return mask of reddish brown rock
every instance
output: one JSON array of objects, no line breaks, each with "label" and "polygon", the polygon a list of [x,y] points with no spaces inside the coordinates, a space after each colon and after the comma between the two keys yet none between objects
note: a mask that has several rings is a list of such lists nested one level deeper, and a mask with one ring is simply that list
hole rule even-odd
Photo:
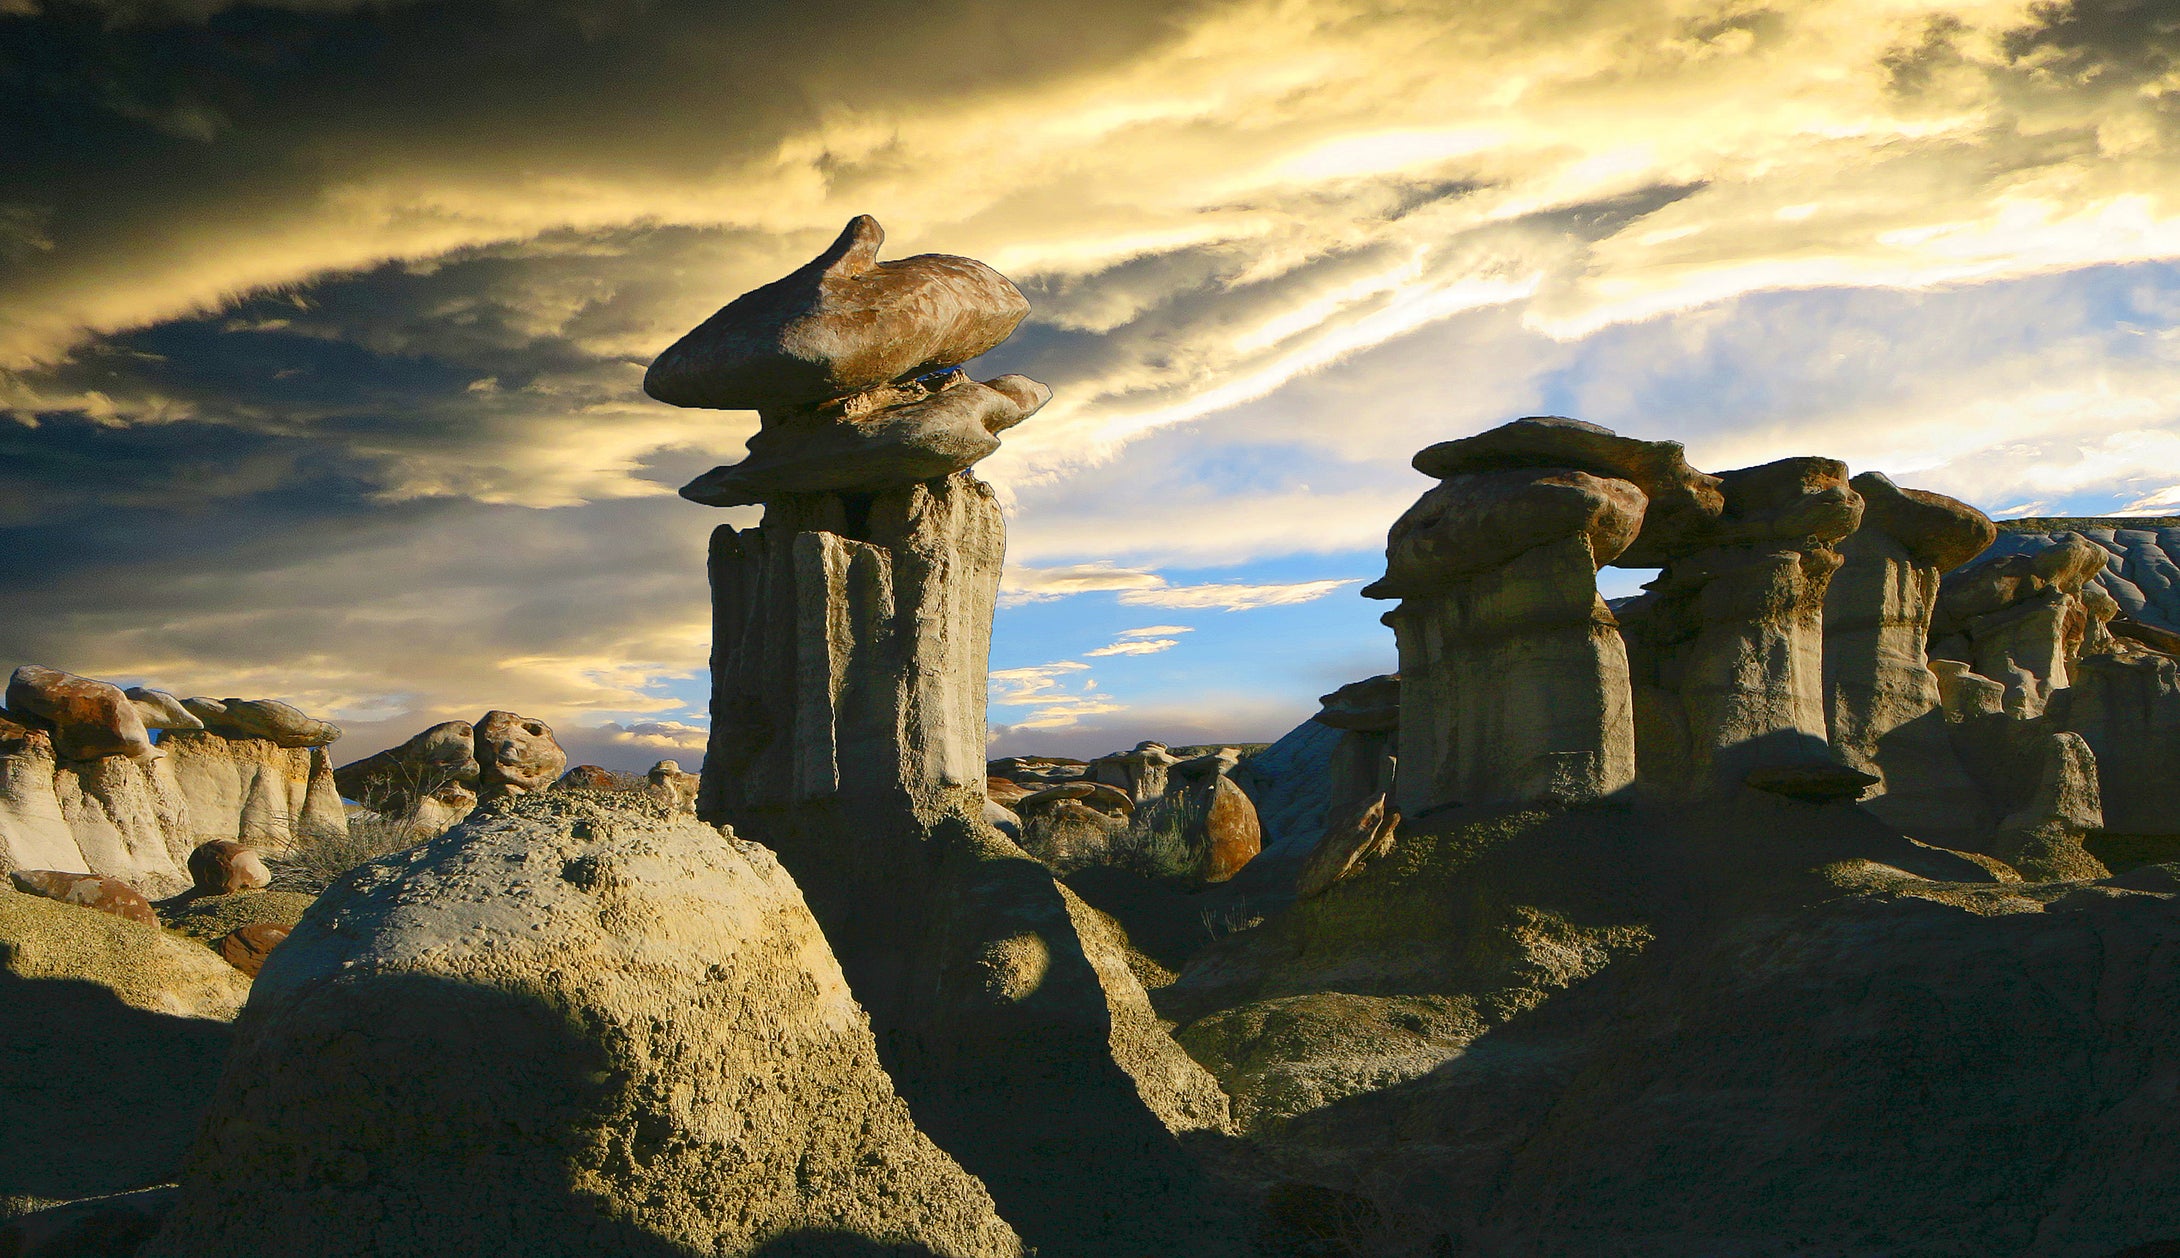
[{"label": "reddish brown rock", "polygon": [[1012,283],[983,263],[958,256],[927,254],[880,264],[876,258],[885,235],[875,219],[863,214],[852,219],[829,249],[792,274],[738,297],[660,354],[647,372],[643,386],[648,395],[675,406],[770,411],[820,402],[965,362],[1003,342],[1029,311],[1027,302]]},{"label": "reddish brown rock", "polygon": [[986,782],[988,799],[1003,806],[1011,807],[1032,793],[1008,778],[988,775]]},{"label": "reddish brown rock", "polygon": [[35,717],[53,726],[55,750],[63,759],[86,760],[111,756],[150,759],[154,751],[140,712],[121,689],[111,684],[36,665],[24,665],[14,670],[6,690],[6,707],[12,712]]},{"label": "reddish brown rock", "polygon": [[215,840],[200,845],[192,851],[188,859],[188,870],[198,894],[212,896],[225,895],[238,891],[264,888],[270,885],[270,871],[256,851],[243,843],[231,840]]},{"label": "reddish brown rock", "polygon": [[1210,779],[1210,802],[1203,821],[1204,842],[1200,876],[1205,883],[1219,883],[1230,879],[1262,851],[1262,832],[1256,809],[1243,790],[1228,777],[1221,775]]},{"label": "reddish brown rock", "polygon": [[255,978],[272,950],[288,937],[293,927],[275,923],[255,923],[240,927],[222,937],[215,946],[221,957],[243,973]]},{"label": "reddish brown rock", "polygon": [[559,790],[583,789],[588,790],[612,790],[623,789],[619,776],[599,765],[579,765],[567,770],[553,785],[552,789]]},{"label": "reddish brown rock", "polygon": [[50,870],[19,870],[9,874],[13,885],[21,892],[101,912],[148,925],[157,925],[157,916],[147,899],[123,882],[93,874]]}]

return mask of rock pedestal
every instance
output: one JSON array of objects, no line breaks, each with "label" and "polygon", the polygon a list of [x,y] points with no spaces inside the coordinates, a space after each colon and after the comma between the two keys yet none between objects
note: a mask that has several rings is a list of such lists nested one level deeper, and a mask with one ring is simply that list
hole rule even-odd
[{"label": "rock pedestal", "polygon": [[1161,1031],[1111,932],[986,821],[985,709],[988,645],[1004,547],[1004,524],[993,492],[966,469],[1045,399],[1043,387],[1007,376],[978,386],[951,369],[1002,340],[1027,308],[1011,285],[977,262],[933,256],[877,264],[877,224],[858,218],[835,246],[792,277],[736,300],[658,359],[646,383],[653,396],[676,404],[758,409],[762,425],[744,462],[707,473],[682,491],[695,502],[764,504],[759,526],[715,529],[709,559],[714,608],[712,723],[697,812],[773,849],[797,880],[875,1027],[884,1063],[926,1132],[989,1185],[1002,1213],[1042,1253],[1219,1252],[1230,1242],[1206,1228],[1209,1193],[1173,1133],[1224,1125],[1224,1094]]},{"label": "rock pedestal", "polygon": [[1896,486],[1881,473],[1866,472],[1849,482],[1866,504],[1861,526],[1837,545],[1844,562],[1831,581],[1824,600],[1824,675],[1832,744],[1849,765],[1879,778],[1864,803],[1877,815],[1931,842],[1962,838],[1974,832],[1985,810],[1977,787],[1959,761],[1950,739],[1937,679],[1929,667],[1926,649],[1942,573],[1981,554],[1997,532],[1983,512],[1945,496]]},{"label": "rock pedestal", "polygon": [[1834,545],[1857,529],[1863,510],[1862,497],[1848,485],[1844,465],[1826,458],[1793,458],[1719,475],[1725,510],[1714,520],[1659,550],[1664,569],[1642,597],[1619,609],[1635,679],[1640,770],[1646,789],[1669,795],[1705,795],[1752,786],[1811,801],[1856,798],[1875,778],[1844,763],[1830,748],[1823,677],[1823,606],[1832,576],[1843,560]]},{"label": "rock pedestal", "polygon": [[1596,568],[1623,555],[1644,527],[1651,496],[1632,476],[1643,476],[1673,508],[1659,511],[1660,527],[1703,512],[1716,495],[1679,461],[1678,447],[1629,441],[1594,426],[1563,419],[1525,419],[1468,439],[1432,446],[1415,456],[1417,469],[1442,480],[1395,523],[1389,536],[1386,576],[1363,591],[1369,597],[1402,600],[1383,619],[1394,631],[1401,658],[1396,806],[1408,817],[1451,805],[1592,800],[1626,787],[1635,775],[1634,725],[1625,652],[1612,614],[1596,592]]}]

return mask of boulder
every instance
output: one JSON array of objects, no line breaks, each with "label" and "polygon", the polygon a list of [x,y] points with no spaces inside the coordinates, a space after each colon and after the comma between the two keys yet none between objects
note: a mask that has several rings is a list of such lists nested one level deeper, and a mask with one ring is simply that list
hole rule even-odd
[{"label": "boulder", "polygon": [[1050,389],[1016,374],[977,384],[956,372],[927,386],[919,383],[890,390],[883,406],[861,414],[805,413],[768,424],[748,439],[749,456],[737,464],[715,468],[681,488],[681,496],[697,503],[721,507],[761,503],[789,493],[868,491],[900,487],[961,472],[999,448],[998,434],[1032,415],[1049,400]]},{"label": "boulder", "polygon": [[401,744],[340,767],[333,775],[340,793],[379,814],[414,827],[424,834],[439,834],[466,815],[478,802],[473,786],[480,780],[476,728],[471,722],[456,720],[430,726]]},{"label": "boulder", "polygon": [[197,717],[204,729],[234,739],[264,739],[285,750],[327,746],[342,735],[338,724],[309,716],[291,705],[277,700],[227,698],[215,701],[200,697],[182,700],[185,710]]},{"label": "boulder", "polygon": [[202,721],[183,706],[182,700],[168,692],[141,687],[129,687],[123,693],[136,709],[147,730],[199,730],[204,728]]},{"label": "boulder", "polygon": [[560,790],[603,790],[608,791],[622,789],[620,776],[602,766],[592,765],[579,765],[569,769],[553,782],[551,789]]},{"label": "boulder", "polygon": [[644,389],[652,397],[676,406],[769,412],[825,401],[966,362],[1003,342],[1028,313],[1028,303],[1008,280],[980,262],[949,255],[920,255],[884,264],[876,259],[885,234],[873,217],[855,217],[831,246],[795,273],[736,298],[659,355],[646,373]]},{"label": "boulder", "polygon": [[214,946],[221,957],[244,974],[255,978],[272,951],[290,935],[292,926],[273,923],[256,923],[239,927],[220,938]]},{"label": "boulder", "polygon": [[1021,797],[1014,808],[1016,812],[1026,817],[1041,811],[1047,806],[1062,801],[1073,801],[1083,806],[1124,820],[1134,812],[1135,803],[1125,790],[1100,782],[1081,781],[1053,786]]},{"label": "boulder", "polygon": [[987,797],[994,802],[1010,807],[1033,792],[1008,779],[1000,777],[987,777],[986,782]]},{"label": "boulder", "polygon": [[1334,817],[1302,866],[1297,882],[1297,895],[1305,900],[1321,894],[1333,884],[1366,866],[1368,862],[1391,851],[1397,836],[1399,814],[1390,809],[1388,796],[1380,793]]},{"label": "boulder", "polygon": [[1018,815],[1021,835],[1017,841],[1024,850],[1063,877],[1086,868],[1119,863],[1128,831],[1128,820],[1115,813],[1095,808],[1075,798],[1053,793],[1062,787],[1029,798],[1042,800],[1033,808],[1027,799]]},{"label": "boulder", "polygon": [[6,707],[12,713],[38,718],[52,727],[56,754],[66,760],[88,760],[112,756],[141,760],[154,756],[152,744],[138,709],[118,686],[37,665],[23,665],[12,673],[6,691]]},{"label": "boulder", "polygon": [[487,713],[475,725],[475,759],[479,767],[478,798],[488,799],[546,789],[564,770],[568,757],[545,722],[496,709]]},{"label": "boulder", "polygon": [[1321,709],[1313,719],[1327,726],[1344,731],[1388,733],[1398,728],[1401,696],[1400,675],[1395,673],[1378,675],[1348,684],[1320,698]]},{"label": "boulder", "polygon": [[157,925],[157,916],[148,900],[125,883],[94,874],[47,870],[15,870],[8,875],[17,892],[112,915],[126,920],[149,925]]},{"label": "boulder", "polygon": [[363,867],[322,898],[261,970],[206,1129],[184,1171],[180,1204],[143,1257],[321,1252],[415,1255],[489,1251],[530,1255],[693,1252],[727,1255],[896,1249],[960,1258],[1014,1258],[1022,1249],[982,1187],[921,1134],[881,1068],[868,1024],[795,886],[768,853],[642,798],[535,793],[422,846]]},{"label": "boulder", "polygon": [[256,851],[244,844],[233,840],[213,840],[198,846],[188,857],[188,867],[197,895],[218,896],[244,890],[261,889],[271,885],[270,871]]},{"label": "boulder", "polygon": [[667,800],[678,811],[693,813],[701,785],[701,777],[683,771],[677,760],[666,759],[658,762],[648,771],[647,780],[654,793]]}]

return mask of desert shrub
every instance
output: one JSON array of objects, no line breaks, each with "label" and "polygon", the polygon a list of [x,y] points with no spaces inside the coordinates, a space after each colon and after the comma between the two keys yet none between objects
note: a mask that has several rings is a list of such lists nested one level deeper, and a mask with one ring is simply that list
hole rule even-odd
[{"label": "desert shrub", "polygon": [[1202,831],[1206,805],[1193,798],[1195,792],[1177,791],[1136,810],[1125,833],[1113,844],[1114,863],[1149,878],[1164,880],[1186,880],[1194,877],[1202,858],[1191,837]]},{"label": "desert shrub", "polygon": [[351,816],[346,832],[328,831],[299,835],[286,855],[267,858],[273,870],[273,888],[316,895],[349,870],[381,856],[409,848],[431,835],[412,820],[365,813]]}]

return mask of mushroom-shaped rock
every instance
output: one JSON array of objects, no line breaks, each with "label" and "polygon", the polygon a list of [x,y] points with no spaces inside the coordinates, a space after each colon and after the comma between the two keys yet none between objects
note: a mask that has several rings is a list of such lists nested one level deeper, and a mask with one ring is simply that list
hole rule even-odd
[{"label": "mushroom-shaped rock", "polygon": [[675,406],[772,411],[805,406],[966,362],[1003,342],[1028,313],[1028,304],[1014,285],[988,266],[967,258],[929,253],[882,264],[876,257],[885,236],[875,218],[856,216],[831,246],[795,273],[736,298],[657,357],[645,376],[646,393]]},{"label": "mushroom-shaped rock", "polygon": [[1363,590],[1365,598],[1398,599],[1452,589],[1478,574],[1505,567],[1527,551],[1570,537],[1580,537],[1589,549],[1593,582],[1595,568],[1620,556],[1634,540],[1645,519],[1645,496],[1633,483],[1573,469],[1534,469],[1454,474],[1426,493],[1394,523],[1389,535],[1386,576]]},{"label": "mushroom-shaped rock", "polygon": [[134,707],[147,730],[200,730],[204,728],[202,721],[186,709],[179,698],[165,691],[141,687],[131,687],[123,691]]},{"label": "mushroom-shaped rock", "polygon": [[294,749],[326,746],[341,736],[341,729],[334,723],[309,716],[293,706],[277,700],[226,698],[214,701],[200,698],[183,700],[185,708],[201,721],[205,729],[228,738],[260,738],[269,740],[279,747]]},{"label": "mushroom-shaped rock", "polygon": [[1022,797],[1015,806],[1015,811],[1024,817],[1031,816],[1046,806],[1063,801],[1072,801],[1112,816],[1125,818],[1133,813],[1134,802],[1127,792],[1106,783],[1083,781],[1058,785]]},{"label": "mushroom-shaped rock", "polygon": [[239,891],[266,888],[271,882],[270,871],[256,851],[245,844],[231,840],[214,840],[199,845],[191,852],[187,863],[196,893],[205,896],[220,896]]},{"label": "mushroom-shaped rock", "polygon": [[221,937],[213,946],[220,956],[242,973],[256,977],[272,951],[291,934],[292,926],[278,923],[261,922],[243,925]]},{"label": "mushroom-shaped rock", "polygon": [[493,710],[476,723],[474,754],[480,770],[478,797],[485,799],[546,789],[566,767],[567,755],[558,743],[551,728],[542,721],[501,710]]},{"label": "mushroom-shaped rock", "polygon": [[1135,805],[1153,802],[1166,792],[1170,768],[1178,762],[1164,744],[1146,740],[1129,751],[1103,756],[1091,762],[1086,772],[1090,779],[1124,791]]},{"label": "mushroom-shaped rock", "polygon": [[253,1254],[767,1254],[780,1236],[815,1235],[812,1252],[844,1245],[966,1258],[1015,1258],[1021,1247],[982,1186],[923,1136],[880,1065],[868,1021],[796,887],[765,848],[736,840],[635,793],[609,798],[539,791],[422,846],[361,868],[323,897],[264,962],[171,1220],[141,1258]]},{"label": "mushroom-shaped rock", "polygon": [[1822,662],[1825,596],[1842,559],[1834,546],[1860,524],[1863,505],[1837,460],[1799,456],[1719,475],[1726,510],[1665,555],[1664,570],[1643,596],[1615,610],[1625,635],[1634,682],[1642,777],[1649,786],[1670,793],[1704,794],[1748,784],[1802,791],[1821,778],[1820,794],[1860,789],[1828,742]]},{"label": "mushroom-shaped rock", "polygon": [[2031,552],[1996,555],[1947,574],[1941,586],[1932,626],[1932,640],[1948,653],[1966,655],[1977,673],[2006,686],[2006,710],[2022,718],[2042,714],[2053,692],[2071,686],[2073,669],[2086,648],[2098,645],[2106,635],[2102,623],[2118,610],[2106,592],[2090,583],[2107,565],[2109,553],[2080,534],[2060,534],[2052,544]]},{"label": "mushroom-shaped rock", "polygon": [[88,873],[47,870],[16,870],[9,874],[12,885],[20,892],[150,925],[157,925],[156,913],[144,896],[118,880]]},{"label": "mushroom-shaped rock", "polygon": [[1968,562],[1989,548],[1996,536],[1997,528],[1983,511],[1951,497],[1926,490],[1898,487],[1884,473],[1872,471],[1855,475],[1848,484],[1864,501],[1863,527],[1875,527],[1898,542],[1918,565],[1945,572]]},{"label": "mushroom-shaped rock", "polygon": [[[1620,556],[1646,527],[1647,497],[1634,481],[1565,464],[1538,466],[1534,461],[1561,447],[1604,468],[1611,456],[1657,479],[1659,465],[1685,466],[1672,443],[1637,443],[1575,420],[1525,420],[1419,454],[1418,466],[1446,476],[1391,527],[1385,577],[1363,590],[1364,596],[1402,600],[1383,620],[1394,629],[1400,653],[1398,810],[1413,817],[1447,805],[1589,800],[1620,790],[1634,777],[1635,755],[1625,650],[1596,587],[1597,567]],[[1686,528],[1707,520],[1717,481],[1690,472],[1669,482],[1680,491]],[[1346,757],[1358,782],[1387,749],[1351,739]]]},{"label": "mushroom-shaped rock", "polygon": [[748,439],[749,456],[739,463],[713,469],[681,488],[681,496],[702,504],[721,507],[761,503],[788,493],[876,491],[934,479],[967,469],[999,448],[998,435],[1041,408],[1051,395],[1047,386],[1014,374],[978,384],[956,372],[927,387],[919,382],[888,391],[900,399],[879,399],[879,408],[853,415],[818,412],[796,415],[766,425]]},{"label": "mushroom-shaped rock", "polygon": [[656,763],[647,773],[647,780],[652,791],[679,811],[693,813],[701,784],[700,776],[685,772],[677,760],[665,759]]},{"label": "mushroom-shaped rock", "polygon": [[1400,674],[1378,675],[1348,684],[1320,698],[1321,710],[1312,718],[1318,722],[1344,731],[1387,732],[1398,728],[1400,708]]},{"label": "mushroom-shaped rock", "polygon": [[1598,425],[1561,417],[1529,417],[1469,437],[1428,446],[1414,457],[1413,466],[1424,474],[1443,480],[1459,474],[1529,468],[1564,468],[1633,483],[1649,503],[1637,539],[1617,560],[1629,567],[1659,566],[1665,553],[1685,544],[1685,539],[1719,517],[1725,504],[1718,479],[1689,466],[1680,442],[1628,439]]},{"label": "mushroom-shaped rock", "polygon": [[87,760],[110,756],[149,760],[155,753],[140,713],[122,690],[108,683],[37,665],[24,665],[13,671],[6,690],[6,707],[12,712],[39,718],[53,725],[55,752],[65,760]]}]

